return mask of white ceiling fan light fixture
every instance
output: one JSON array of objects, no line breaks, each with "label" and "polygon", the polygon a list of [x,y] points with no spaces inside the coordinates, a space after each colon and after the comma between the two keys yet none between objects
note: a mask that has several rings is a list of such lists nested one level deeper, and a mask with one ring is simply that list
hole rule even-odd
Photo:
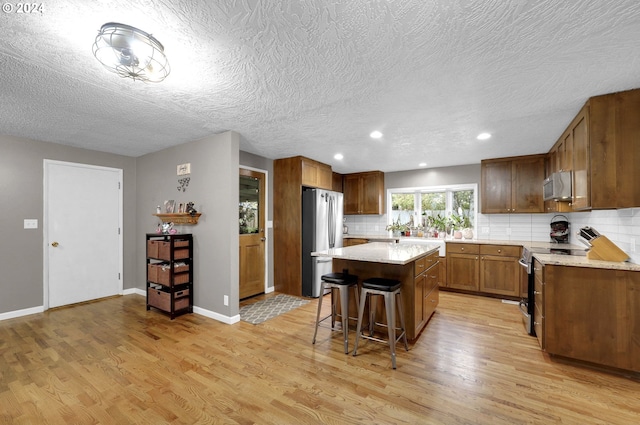
[{"label": "white ceiling fan light fixture", "polygon": [[93,45],[92,51],[97,60],[108,70],[117,74],[122,77],[145,82],[161,82],[170,74],[169,62],[164,52],[164,46],[152,35],[129,25],[111,22],[103,25],[98,34]]},{"label": "white ceiling fan light fixture", "polygon": [[477,139],[480,140],[487,140],[493,136],[489,133],[485,132],[482,133],[478,134]]},{"label": "white ceiling fan light fixture", "polygon": [[427,166],[427,163],[426,162],[422,162],[418,164],[419,167],[423,167],[422,168]]},{"label": "white ceiling fan light fixture", "polygon": [[338,160],[342,160],[344,158],[343,154],[339,153],[338,153],[334,155],[334,159]]},{"label": "white ceiling fan light fixture", "polygon": [[370,133],[370,137],[374,139],[379,139],[383,137],[383,135],[380,131],[376,130]]}]

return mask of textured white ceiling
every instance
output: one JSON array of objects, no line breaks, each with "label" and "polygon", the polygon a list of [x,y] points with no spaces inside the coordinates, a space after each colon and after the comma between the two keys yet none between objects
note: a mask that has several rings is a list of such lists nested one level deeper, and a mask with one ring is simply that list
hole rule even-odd
[{"label": "textured white ceiling", "polygon": [[[421,161],[432,167],[476,163],[485,158],[546,152],[589,96],[640,87],[640,3],[636,0],[538,0],[369,0],[332,1],[312,0],[273,1],[61,0],[43,2],[42,13],[0,13],[0,133],[132,156],[137,156],[232,129],[242,135],[241,149],[273,159],[301,154],[332,165],[336,172],[350,172],[377,169],[384,171],[416,169]],[[91,54],[92,43],[101,25],[113,21],[132,25],[152,34],[163,43],[173,71],[164,82],[147,84],[123,79],[105,70]],[[494,135],[489,141],[476,141],[476,135],[486,130]],[[373,140],[367,135],[376,128],[384,133],[383,139]],[[345,154],[342,162],[332,159],[337,152]]]}]

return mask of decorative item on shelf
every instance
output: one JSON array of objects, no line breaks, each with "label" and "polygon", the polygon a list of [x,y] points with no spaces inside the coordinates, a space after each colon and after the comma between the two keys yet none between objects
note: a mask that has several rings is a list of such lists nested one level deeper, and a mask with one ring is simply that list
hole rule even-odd
[{"label": "decorative item on shelf", "polygon": [[161,222],[163,223],[159,223],[157,229],[156,228],[156,233],[161,234],[173,234],[177,233],[177,230],[173,228],[174,224],[173,222]]},{"label": "decorative item on shelf", "polygon": [[130,25],[111,22],[105,24],[101,27],[93,45],[92,51],[97,60],[108,70],[117,74],[121,77],[146,82],[159,82],[165,79],[170,72],[169,64],[164,52],[164,46],[152,35]]},{"label": "decorative item on shelf", "polygon": [[192,216],[194,216],[197,214],[197,210],[194,207],[194,203],[192,202],[188,202],[186,205],[186,213]]}]

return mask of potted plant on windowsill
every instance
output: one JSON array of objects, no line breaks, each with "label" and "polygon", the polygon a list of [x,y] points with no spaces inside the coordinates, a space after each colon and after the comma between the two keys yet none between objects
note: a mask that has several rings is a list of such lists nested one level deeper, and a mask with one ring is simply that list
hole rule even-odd
[{"label": "potted plant on windowsill", "polygon": [[400,237],[402,233],[406,231],[409,227],[405,224],[400,223],[400,219],[398,216],[398,219],[391,224],[386,226],[386,230],[392,232],[393,237]]},{"label": "potted plant on windowsill", "polygon": [[461,232],[463,221],[463,217],[459,215],[452,213],[447,219],[448,223],[452,230],[452,236],[456,239],[462,239],[462,230]]}]

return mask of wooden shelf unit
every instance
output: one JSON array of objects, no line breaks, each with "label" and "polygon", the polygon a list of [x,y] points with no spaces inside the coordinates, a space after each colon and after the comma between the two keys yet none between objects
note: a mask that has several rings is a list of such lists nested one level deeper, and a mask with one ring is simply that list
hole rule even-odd
[{"label": "wooden shelf unit", "polygon": [[167,234],[147,233],[146,238],[146,261],[147,275],[146,280],[147,310],[153,307],[169,315],[172,320],[179,315],[193,312],[193,238],[191,234]]}]

